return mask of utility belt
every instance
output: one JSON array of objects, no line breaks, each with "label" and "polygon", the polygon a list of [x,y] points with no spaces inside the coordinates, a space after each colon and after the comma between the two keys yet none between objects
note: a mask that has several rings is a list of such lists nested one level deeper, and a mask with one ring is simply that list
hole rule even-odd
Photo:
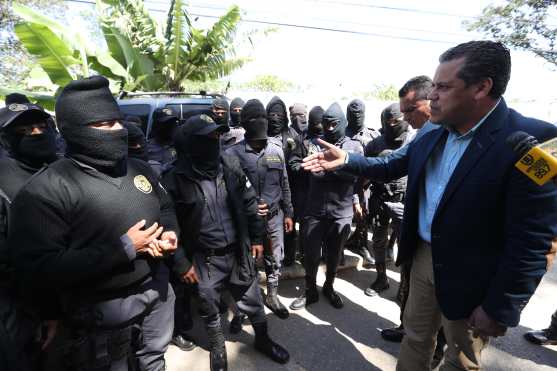
[{"label": "utility belt", "polygon": [[87,370],[94,370],[108,368],[112,363],[123,359],[127,359],[129,365],[134,364],[130,361],[133,353],[132,346],[132,325],[121,329],[104,330],[98,329],[71,329],[66,343],[63,345],[62,350],[66,364],[68,370],[76,371]]},{"label": "utility belt", "polygon": [[238,249],[238,243],[233,243],[223,248],[219,248],[215,249],[205,248],[200,251],[204,256],[204,262],[207,268],[207,273],[209,280],[211,277],[212,258],[225,256],[235,254]]},{"label": "utility belt", "polygon": [[270,219],[274,217],[279,214],[280,208],[281,207],[275,207],[274,210],[269,211],[266,216],[267,219]]},{"label": "utility belt", "polygon": [[213,249],[209,248],[204,248],[200,249],[200,251],[207,259],[207,257],[222,256],[233,254],[237,251],[238,247],[238,243],[234,243],[222,248],[217,248]]}]

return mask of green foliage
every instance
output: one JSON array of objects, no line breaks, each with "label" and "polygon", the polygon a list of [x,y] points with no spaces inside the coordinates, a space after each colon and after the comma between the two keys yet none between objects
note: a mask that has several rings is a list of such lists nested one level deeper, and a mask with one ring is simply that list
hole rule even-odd
[{"label": "green foliage", "polygon": [[[11,87],[24,86],[30,72],[37,63],[36,59],[30,54],[26,50],[17,37],[14,31],[14,26],[19,21],[13,10],[14,0],[2,0],[0,3],[0,86],[7,87]],[[17,0],[17,3],[30,6],[55,19],[65,12],[65,3],[61,0]]]},{"label": "green foliage", "polygon": [[[235,5],[208,30],[195,29],[192,25],[183,0],[172,0],[166,25],[159,25],[146,9],[142,0],[97,0],[97,11],[100,28],[107,46],[107,51],[100,50],[89,43],[78,27],[70,29],[50,17],[22,5],[14,5],[14,10],[21,20],[14,28],[19,40],[36,59],[38,66],[33,68],[34,74],[26,83],[36,89],[44,88],[40,98],[49,95],[53,96],[58,89],[73,79],[89,76],[91,70],[109,77],[113,89],[153,91],[182,91],[196,82],[212,81],[229,74],[243,65],[248,59],[235,57],[234,38],[240,19],[240,9]],[[0,18],[5,12],[0,6]],[[20,81],[15,86],[24,86]],[[166,27],[166,38],[162,31]]]},{"label": "green foliage", "polygon": [[398,101],[399,99],[398,94],[398,90],[395,85],[391,84],[376,84],[373,89],[369,92],[363,93],[364,99],[375,99],[383,101]]},{"label": "green foliage", "polygon": [[[139,84],[141,89],[158,90],[183,91],[189,82],[214,80],[228,75],[245,64],[249,59],[235,57],[234,41],[235,33],[240,21],[240,9],[234,5],[208,30],[197,29],[193,27],[184,0],[172,0],[165,27],[159,26],[144,8],[141,0],[124,0],[116,1],[96,0],[106,41],[112,56],[129,70],[134,78],[145,78],[144,83]],[[126,49],[132,48],[155,63],[152,71],[144,71],[142,76],[139,71],[130,70],[130,63],[122,52],[122,39],[127,39]],[[164,37],[161,31],[164,27]]]},{"label": "green foliage", "polygon": [[557,3],[553,0],[507,0],[506,4],[497,6],[493,5],[486,6],[478,20],[464,23],[469,30],[475,30],[485,34],[491,38],[498,40],[509,46],[531,52],[557,67],[557,28],[555,20],[555,13],[557,9]]},{"label": "green foliage", "polygon": [[7,95],[13,93],[18,93],[26,95],[29,99],[39,104],[47,110],[54,111],[55,101],[54,95],[50,92],[27,91],[25,90],[9,88],[0,87],[0,97],[4,98]]},{"label": "green foliage", "polygon": [[253,80],[242,85],[243,88],[257,91],[270,92],[283,92],[288,91],[295,88],[295,84],[289,81],[280,78],[274,75],[257,75]]}]

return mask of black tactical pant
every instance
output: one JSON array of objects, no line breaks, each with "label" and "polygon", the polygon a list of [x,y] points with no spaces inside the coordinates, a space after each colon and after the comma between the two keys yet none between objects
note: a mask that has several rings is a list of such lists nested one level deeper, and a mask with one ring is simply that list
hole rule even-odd
[{"label": "black tactical pant", "polygon": [[247,315],[251,322],[253,324],[266,322],[264,308],[258,284],[257,277],[250,285],[236,285],[230,283],[231,273],[236,260],[235,253],[231,252],[220,256],[211,256],[209,257],[202,253],[196,253],[193,257],[193,263],[199,279],[198,288],[200,303],[201,315],[204,320],[207,327],[215,328],[220,326],[220,317],[219,308],[222,298],[223,291],[228,290],[236,302],[238,309],[243,313]]},{"label": "black tactical pant", "polygon": [[264,253],[264,258],[265,270],[267,277],[267,283],[274,286],[278,286],[279,280],[281,273],[284,256],[285,230],[284,232],[284,214],[281,209],[277,209],[268,215],[265,222],[266,234],[267,237],[264,243],[265,248]]},{"label": "black tactical pant", "polygon": [[196,291],[192,285],[181,282],[177,280],[173,280],[172,284],[176,297],[174,312],[174,335],[185,334],[193,328],[193,319],[191,305],[192,298],[196,293]]},{"label": "black tactical pant", "polygon": [[295,185],[291,184],[292,202],[294,213],[293,221],[294,223],[294,227],[292,233],[285,234],[284,251],[285,260],[295,261],[297,245],[298,243],[301,255],[303,253],[303,247],[298,238],[298,233],[295,226],[299,222],[299,230],[302,231],[303,214],[305,207],[305,203],[307,196],[307,189],[304,188],[304,185]]},{"label": "black tactical pant", "polygon": [[[389,240],[391,239],[394,245],[394,240],[398,237],[400,230],[402,219],[402,213],[398,213],[388,206],[388,204],[395,204],[396,200],[387,203],[377,198],[372,197],[369,202],[370,218],[370,223],[372,230],[372,239],[371,248],[373,251],[375,258],[376,264],[385,264],[386,260],[386,253],[389,246]],[[389,239],[389,230],[392,229],[392,234]]]},{"label": "black tactical pant", "polygon": [[40,357],[40,345],[35,339],[40,323],[35,316],[25,311],[17,301],[13,292],[10,288],[0,286],[0,370],[5,371],[33,371],[38,369]]},{"label": "black tactical pant", "polygon": [[50,361],[61,366],[57,370],[80,371],[126,371],[130,370],[151,371],[158,371],[166,369],[164,355],[172,337],[174,323],[174,308],[175,296],[167,276],[150,278],[127,294],[110,300],[88,303],[83,298],[75,307],[69,319],[65,321],[60,335],[62,339],[58,353],[63,359]]},{"label": "black tactical pant", "polygon": [[332,284],[335,278],[340,259],[341,253],[344,249],[344,245],[349,235],[352,217],[336,219],[325,219],[313,217],[306,217],[304,220],[304,227],[302,233],[302,238],[304,245],[304,266],[306,273],[306,287],[314,287],[316,283],[316,279],[321,253],[322,246],[326,250],[327,278],[328,283]]}]

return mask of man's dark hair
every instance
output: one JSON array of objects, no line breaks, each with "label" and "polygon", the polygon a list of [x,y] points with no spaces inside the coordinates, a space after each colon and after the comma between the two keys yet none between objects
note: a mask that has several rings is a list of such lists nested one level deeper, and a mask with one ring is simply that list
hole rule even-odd
[{"label": "man's dark hair", "polygon": [[416,100],[428,100],[427,96],[430,94],[433,89],[433,82],[428,76],[422,75],[414,77],[406,82],[402,88],[398,92],[400,98],[404,97],[411,91],[415,91],[416,95]]},{"label": "man's dark hair", "polygon": [[487,41],[471,41],[466,43],[460,44],[444,52],[439,59],[440,63],[447,62],[464,57],[465,61],[457,76],[465,82],[467,86],[481,81],[487,78],[491,78],[493,82],[493,86],[489,94],[490,97],[496,99],[502,96],[505,91],[510,78],[511,66],[511,59],[509,49],[499,42]]}]

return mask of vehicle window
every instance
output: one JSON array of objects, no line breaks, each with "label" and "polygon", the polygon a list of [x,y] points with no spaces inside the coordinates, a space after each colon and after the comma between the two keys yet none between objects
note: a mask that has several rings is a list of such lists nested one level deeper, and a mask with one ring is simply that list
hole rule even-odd
[{"label": "vehicle window", "polygon": [[207,103],[209,104],[182,104],[182,122],[184,122],[190,117],[198,114],[205,113],[206,113],[211,110],[211,104]]},{"label": "vehicle window", "polygon": [[123,116],[130,115],[138,116],[141,120],[141,127],[144,133],[146,133],[150,111],[150,106],[146,104],[132,104],[128,105],[123,105],[119,106]]},{"label": "vehicle window", "polygon": [[167,104],[165,107],[171,110],[174,115],[180,119],[182,119],[181,105],[179,104]]}]

